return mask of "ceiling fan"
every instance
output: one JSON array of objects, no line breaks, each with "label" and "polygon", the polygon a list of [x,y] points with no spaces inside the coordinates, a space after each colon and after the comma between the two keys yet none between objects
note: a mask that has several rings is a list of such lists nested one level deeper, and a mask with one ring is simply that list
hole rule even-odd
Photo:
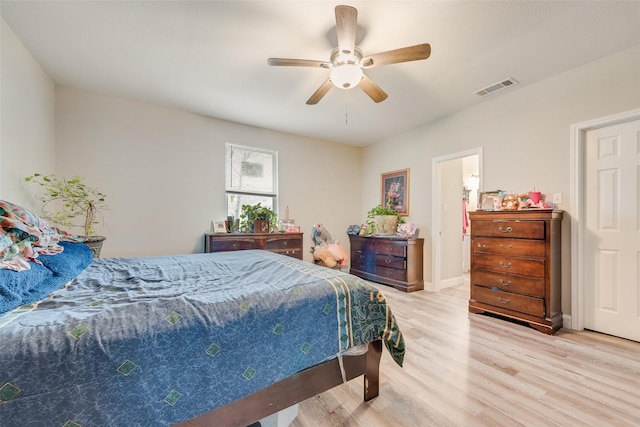
[{"label": "ceiling fan", "polygon": [[383,101],[388,97],[384,90],[363,73],[363,69],[404,62],[427,59],[430,55],[431,49],[429,44],[425,43],[365,56],[360,48],[355,45],[357,26],[357,9],[350,6],[338,5],[335,9],[336,25],[338,46],[332,50],[329,61],[277,58],[268,58],[268,64],[272,66],[289,66],[318,67],[331,70],[330,76],[311,96],[306,103],[310,105],[317,104],[333,85],[342,89],[351,89],[358,86],[376,103]]}]

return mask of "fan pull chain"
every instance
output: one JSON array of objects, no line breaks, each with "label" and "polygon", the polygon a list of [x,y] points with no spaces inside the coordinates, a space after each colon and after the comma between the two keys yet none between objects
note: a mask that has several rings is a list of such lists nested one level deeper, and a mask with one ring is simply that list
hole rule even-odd
[{"label": "fan pull chain", "polygon": [[344,91],[345,103],[345,126],[348,125],[348,98],[349,94],[347,93],[350,92],[346,90]]}]

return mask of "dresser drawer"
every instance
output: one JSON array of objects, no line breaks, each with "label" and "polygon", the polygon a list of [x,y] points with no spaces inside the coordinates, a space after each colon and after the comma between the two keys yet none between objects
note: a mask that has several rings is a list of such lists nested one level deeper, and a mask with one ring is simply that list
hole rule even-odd
[{"label": "dresser drawer", "polygon": [[405,242],[399,241],[397,243],[393,242],[394,243],[376,242],[375,245],[375,250],[376,254],[384,254],[397,256],[402,257],[406,257],[406,244],[402,244]]},{"label": "dresser drawer", "polygon": [[406,259],[402,257],[398,257],[381,255],[376,255],[375,260],[375,264],[378,266],[394,268],[399,269],[406,269]]},{"label": "dresser drawer", "polygon": [[474,252],[472,255],[472,262],[475,270],[477,269],[488,270],[502,273],[527,275],[537,277],[545,277],[545,259],[533,259],[513,257]]},{"label": "dresser drawer", "polygon": [[375,264],[371,263],[361,262],[355,262],[352,258],[351,266],[351,270],[355,270],[368,273],[375,274],[375,270],[376,268]]},{"label": "dresser drawer", "polygon": [[541,317],[545,316],[545,308],[543,299],[496,290],[475,285],[471,287],[471,299],[483,303],[502,308]]},{"label": "dresser drawer", "polygon": [[350,243],[351,249],[351,251],[356,252],[369,252],[369,251],[373,252],[374,250],[375,245],[367,239],[361,238],[363,239],[354,240],[352,239]]},{"label": "dresser drawer", "polygon": [[289,249],[291,250],[295,249],[302,250],[301,246],[302,242],[299,238],[267,238],[264,247],[264,249],[271,251],[281,250],[285,250]]},{"label": "dresser drawer", "polygon": [[545,240],[545,225],[544,221],[529,221],[507,220],[493,220],[491,221],[475,221],[472,226],[472,231],[475,236],[502,237],[530,239],[536,239]]},{"label": "dresser drawer", "polygon": [[535,258],[544,258],[545,254],[545,241],[521,239],[510,239],[486,237],[475,237],[472,244],[473,251],[513,256],[521,256]]},{"label": "dresser drawer", "polygon": [[250,239],[245,240],[241,239],[236,239],[232,240],[211,240],[210,245],[209,252],[216,252],[233,251],[242,250],[259,249],[255,241]]},{"label": "dresser drawer", "polygon": [[355,251],[357,252],[352,251],[351,263],[352,265],[359,264],[375,265],[375,254],[372,252],[367,252]]},{"label": "dresser drawer", "polygon": [[472,277],[472,285],[480,285],[491,288],[496,287],[504,291],[539,297],[544,297],[545,293],[545,280],[541,277],[529,277],[478,270],[473,272]]},{"label": "dresser drawer", "polygon": [[286,249],[268,249],[269,252],[276,253],[283,255],[284,255],[295,258],[301,259],[303,258],[302,251],[301,249],[297,248],[290,248]]},{"label": "dresser drawer", "polygon": [[376,265],[375,268],[375,275],[379,276],[393,280],[406,282],[407,278],[406,270],[387,267]]}]

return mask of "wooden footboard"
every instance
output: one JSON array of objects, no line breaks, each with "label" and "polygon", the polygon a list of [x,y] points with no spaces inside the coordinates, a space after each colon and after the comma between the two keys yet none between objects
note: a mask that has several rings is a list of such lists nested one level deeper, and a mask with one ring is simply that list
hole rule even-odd
[{"label": "wooden footboard", "polygon": [[[177,424],[176,427],[241,426],[247,426],[261,419],[343,383],[342,375],[338,359],[336,358],[300,372],[258,392],[220,408],[187,421]],[[382,342],[378,340],[369,344],[367,353],[356,356],[343,356],[343,364],[347,381],[364,374],[364,400],[368,401],[378,396],[379,390],[379,367],[382,351]]]}]

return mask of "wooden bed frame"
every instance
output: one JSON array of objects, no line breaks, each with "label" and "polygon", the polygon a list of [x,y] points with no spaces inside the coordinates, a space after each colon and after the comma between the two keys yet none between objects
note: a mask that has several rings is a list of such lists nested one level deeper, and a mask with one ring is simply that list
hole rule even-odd
[{"label": "wooden bed frame", "polygon": [[[213,425],[222,427],[229,426],[248,426],[268,416],[343,383],[343,379],[338,359],[335,358],[300,372],[253,394],[190,420],[179,423],[174,427],[208,427]],[[379,390],[379,367],[382,351],[382,341],[369,342],[367,353],[360,355],[343,357],[343,365],[347,381],[364,374],[364,401],[368,401],[378,396]]]}]

